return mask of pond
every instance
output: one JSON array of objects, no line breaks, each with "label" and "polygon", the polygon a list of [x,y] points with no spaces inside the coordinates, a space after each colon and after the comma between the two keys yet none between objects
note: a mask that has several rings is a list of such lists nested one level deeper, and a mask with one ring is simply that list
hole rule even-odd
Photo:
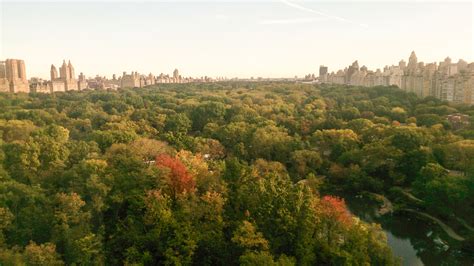
[{"label": "pond", "polygon": [[394,255],[401,258],[404,265],[410,266],[429,265],[474,265],[474,259],[471,255],[461,251],[460,246],[460,242],[452,239],[436,224],[413,213],[403,212],[393,214],[389,214],[379,217],[376,215],[377,203],[365,197],[344,197],[347,204],[351,212],[367,222],[375,222],[380,224],[387,235],[388,243],[392,249]]},{"label": "pond", "polygon": [[390,231],[384,230],[387,235],[388,244],[392,249],[395,256],[402,257],[403,265],[420,266],[424,265],[420,258],[419,258],[415,249],[411,243],[409,239],[404,239],[394,236]]}]

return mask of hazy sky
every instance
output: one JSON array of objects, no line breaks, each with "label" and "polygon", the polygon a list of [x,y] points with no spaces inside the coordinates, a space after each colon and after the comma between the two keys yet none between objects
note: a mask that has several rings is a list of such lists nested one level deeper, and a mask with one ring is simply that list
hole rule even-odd
[{"label": "hazy sky", "polygon": [[380,68],[388,64],[396,64],[402,59],[406,60],[413,49],[421,62],[441,61],[448,55],[454,60],[463,58],[470,62],[474,60],[473,21],[473,4],[469,1],[460,2],[402,1],[391,2],[359,1],[248,1],[243,2],[233,1],[220,2],[214,1],[168,2],[150,1],[48,2],[38,1],[30,2],[6,1],[0,0],[1,18],[0,46],[0,59],[11,58],[25,59],[28,77],[37,76],[49,79],[50,64],[60,65],[63,59],[70,59],[75,66],[76,74],[83,71],[87,76],[120,74],[124,71],[138,71],[142,73],[170,73],[177,67],[184,76],[199,76],[203,75],[235,77],[289,77],[317,72],[320,64],[329,66],[330,72],[344,67],[357,59],[360,65],[366,65],[371,69]]}]

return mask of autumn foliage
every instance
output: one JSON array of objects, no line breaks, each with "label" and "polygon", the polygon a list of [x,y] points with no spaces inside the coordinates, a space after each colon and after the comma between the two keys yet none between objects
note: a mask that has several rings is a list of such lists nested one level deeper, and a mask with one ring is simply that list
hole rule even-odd
[{"label": "autumn foliage", "polygon": [[195,186],[195,182],[192,175],[188,171],[183,163],[177,158],[170,156],[166,154],[157,155],[156,162],[157,167],[166,171],[167,171],[167,182],[172,196],[174,197],[184,192],[189,192],[194,190]]},{"label": "autumn foliage", "polygon": [[338,221],[341,225],[350,226],[352,219],[351,215],[346,206],[344,199],[329,195],[322,197],[320,204],[322,215],[329,219]]}]

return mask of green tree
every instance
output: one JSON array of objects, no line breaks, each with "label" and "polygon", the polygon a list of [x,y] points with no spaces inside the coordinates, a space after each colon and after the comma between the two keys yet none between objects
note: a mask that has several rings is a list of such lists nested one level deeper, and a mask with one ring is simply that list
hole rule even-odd
[{"label": "green tree", "polygon": [[331,129],[327,130],[319,130],[314,133],[310,141],[319,149],[323,156],[328,156],[333,159],[338,158],[343,152],[354,149],[358,146],[359,142],[359,138],[356,133],[349,129]]},{"label": "green tree", "polygon": [[183,133],[185,134],[190,130],[192,125],[192,122],[185,113],[179,113],[173,115],[167,116],[165,126],[165,130],[168,131],[179,133]]},{"label": "green tree", "polygon": [[83,260],[83,256],[88,256],[87,254],[83,254],[80,246],[81,242],[80,240],[89,234],[90,230],[89,227],[90,213],[83,210],[85,203],[77,193],[59,193],[56,195],[55,210],[55,226],[53,230],[53,238],[60,252],[64,254],[65,263],[71,264]]},{"label": "green tree", "polygon": [[5,156],[4,162],[4,166],[7,171],[12,178],[20,182],[28,184],[34,183],[37,179],[36,173],[40,165],[39,154],[40,156],[40,149],[39,145],[34,142],[31,139],[26,142],[20,141],[15,141],[3,145],[3,149]]},{"label": "green tree", "polygon": [[274,125],[270,125],[261,128],[257,128],[253,135],[252,139],[249,146],[250,153],[253,158],[262,158],[268,160],[279,161],[284,163],[288,161],[289,154],[298,145],[293,137],[289,136],[285,129],[278,127]]},{"label": "green tree", "polygon": [[291,158],[291,162],[293,171],[295,171],[299,178],[297,179],[304,179],[308,174],[312,173],[314,174],[322,165],[323,161],[319,153],[315,151],[309,150],[297,150],[292,153]]},{"label": "green tree", "polygon": [[199,131],[203,129],[206,124],[212,122],[214,123],[222,121],[224,119],[226,108],[224,104],[219,102],[215,102],[206,102],[201,104],[194,109],[191,114],[191,118],[193,122],[193,129]]}]

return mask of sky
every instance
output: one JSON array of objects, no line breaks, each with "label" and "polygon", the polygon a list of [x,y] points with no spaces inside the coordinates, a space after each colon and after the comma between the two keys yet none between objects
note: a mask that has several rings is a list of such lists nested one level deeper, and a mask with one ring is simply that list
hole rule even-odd
[{"label": "sky", "polygon": [[61,65],[63,59],[71,60],[78,75],[81,71],[87,76],[108,76],[134,71],[146,74],[170,74],[177,67],[183,76],[262,77],[284,77],[303,76],[309,73],[317,73],[320,65],[327,65],[330,71],[335,71],[351,64],[355,60],[371,69],[382,68],[386,65],[398,64],[401,59],[407,61],[411,51],[415,51],[419,61],[438,62],[449,56],[455,61],[461,58],[469,62],[474,61],[473,19],[474,7],[471,1],[456,2],[448,1],[301,1],[297,0],[223,1],[112,1],[108,0],[96,1],[8,1],[0,0],[0,60],[16,58],[25,60],[28,77],[49,78],[50,64]]}]

